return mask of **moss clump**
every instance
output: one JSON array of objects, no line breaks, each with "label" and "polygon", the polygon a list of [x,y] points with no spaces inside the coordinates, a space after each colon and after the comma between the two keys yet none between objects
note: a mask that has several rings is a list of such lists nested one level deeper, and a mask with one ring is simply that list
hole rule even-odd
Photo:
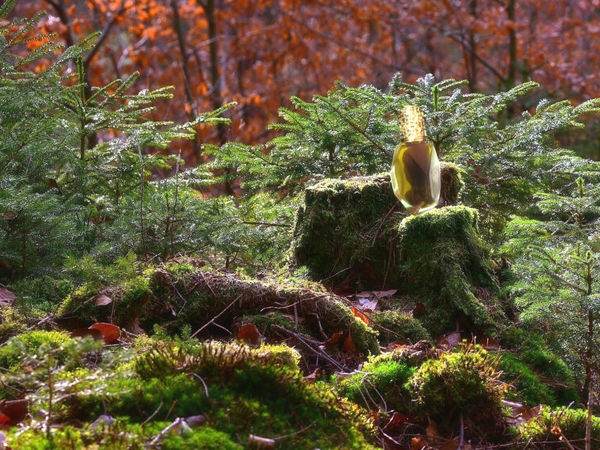
[{"label": "moss clump", "polygon": [[374,327],[379,333],[380,342],[384,345],[394,342],[404,342],[409,341],[412,343],[422,340],[431,341],[431,336],[421,323],[410,315],[396,311],[389,310],[387,311],[375,311],[370,316]]},{"label": "moss clump", "polygon": [[[370,448],[367,440],[374,430],[366,413],[350,403],[339,399],[332,392],[317,385],[307,384],[302,378],[297,364],[298,354],[287,346],[266,346],[253,349],[237,344],[158,341],[135,360],[133,372],[123,371],[120,375],[98,380],[96,385],[82,391],[72,402],[72,415],[82,419],[90,420],[103,413],[141,423],[146,419],[149,411],[159,410],[157,417],[164,417],[168,410],[173,417],[187,417],[201,414],[206,417],[206,425],[219,432],[214,435],[231,448],[247,443],[249,433],[264,436],[276,436],[289,435],[282,444],[287,448]],[[194,449],[193,444],[210,438],[212,431],[196,436],[197,430],[180,437]],[[173,436],[166,441],[171,449],[183,442]],[[299,429],[306,429],[304,433],[294,434]]]},{"label": "moss clump", "polygon": [[[0,367],[7,369],[18,369],[25,358],[39,354],[40,351],[49,352],[58,349],[64,349],[66,345],[74,341],[66,332],[37,330],[21,334],[12,338],[4,345],[0,349]],[[67,355],[66,348],[55,355],[59,362],[63,363]]]},{"label": "moss clump", "polygon": [[502,379],[513,386],[515,391],[514,395],[509,397],[513,400],[521,401],[530,406],[534,406],[540,404],[556,405],[557,401],[551,388],[543,383],[537,375],[533,372],[529,366],[518,359],[515,355],[508,353],[500,354],[499,367],[502,371]]},{"label": "moss clump", "polygon": [[[306,189],[303,203],[297,213],[291,250],[293,265],[307,267],[311,277],[331,285],[349,284],[358,289],[378,289],[385,285],[397,285],[399,280],[395,276],[394,271],[389,271],[393,253],[389,247],[393,247],[398,223],[407,214],[393,194],[388,174],[353,178],[346,180],[328,179]],[[462,183],[458,169],[455,165],[442,164],[443,189],[446,197],[440,201],[442,205],[456,202]]]},{"label": "moss clump", "polygon": [[[543,448],[565,448],[564,440],[559,440],[561,431],[567,439],[572,442],[585,437],[585,426],[587,418],[587,411],[580,409],[570,409],[562,407],[555,409],[545,406],[541,410],[539,415],[531,419],[519,427],[517,431],[520,438],[535,446],[537,441],[544,442]],[[600,417],[593,416],[592,419],[592,438],[596,443],[600,441]],[[575,444],[582,448],[581,442]],[[555,441],[554,445],[547,441]],[[596,448],[592,443],[592,448]]]},{"label": "moss clump", "polygon": [[494,296],[498,289],[487,252],[478,235],[478,215],[474,209],[461,206],[455,206],[432,210],[420,215],[409,217],[403,220],[398,230],[401,250],[398,271],[406,287],[406,291],[425,305],[426,313],[423,318],[424,325],[432,334],[437,335],[455,329],[457,322],[464,331],[478,331],[495,326],[495,318],[501,318],[502,314]]},{"label": "moss clump", "polygon": [[406,412],[410,409],[411,403],[410,393],[406,385],[410,377],[415,373],[416,367],[410,359],[405,357],[395,357],[390,354],[383,354],[376,359],[365,364],[360,373],[354,375],[340,383],[339,390],[340,394],[354,402],[371,409],[393,410]]},{"label": "moss clump", "polygon": [[460,350],[454,353],[443,354],[440,358],[426,361],[409,380],[409,387],[417,406],[414,413],[422,417],[428,416],[451,432],[459,429],[459,417],[462,413],[466,429],[471,433],[479,437],[498,436],[504,429],[504,419],[501,402],[507,390],[506,385],[500,381],[500,374],[496,369],[495,363],[484,349],[478,346],[463,346]]},{"label": "moss clump", "polygon": [[[532,404],[544,403],[551,405],[566,405],[580,400],[576,387],[574,374],[564,361],[551,350],[540,335],[534,332],[523,330],[512,326],[503,331],[500,344],[513,351],[512,360],[504,363],[508,366],[505,370],[509,376],[514,372],[517,390],[521,392],[519,385],[524,389],[535,391],[549,390],[551,396],[544,401],[534,402],[535,396],[531,397]],[[538,389],[532,377],[527,377],[527,373],[531,373],[545,385],[546,389]],[[519,364],[526,366],[527,370],[523,374],[523,380],[519,380],[519,370],[524,369]]]},{"label": "moss clump", "polygon": [[210,427],[201,427],[201,428],[189,431],[179,435],[172,435],[163,440],[162,447],[165,450],[194,450],[198,449],[211,450],[242,450],[244,447],[232,441],[229,436]]},{"label": "moss clump", "polygon": [[[152,272],[119,282],[114,285],[100,285],[95,282],[88,283],[80,287],[67,296],[60,306],[58,314],[63,321],[75,319],[83,325],[87,325],[93,322],[112,322],[121,325],[127,325],[136,318],[144,315],[144,309],[152,294],[150,287]],[[97,305],[95,301],[101,295],[105,295],[113,301],[106,305]]]}]

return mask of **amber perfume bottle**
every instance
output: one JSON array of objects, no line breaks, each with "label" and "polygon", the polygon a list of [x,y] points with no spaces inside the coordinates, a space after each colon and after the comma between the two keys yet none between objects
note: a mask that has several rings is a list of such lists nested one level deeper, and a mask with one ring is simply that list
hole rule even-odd
[{"label": "amber perfume bottle", "polygon": [[390,174],[394,193],[410,214],[419,214],[435,207],[439,201],[441,184],[440,175],[440,166],[436,151],[432,143],[427,140],[423,115],[417,106],[409,105],[403,109],[400,116],[402,132],[404,140],[395,150]]}]

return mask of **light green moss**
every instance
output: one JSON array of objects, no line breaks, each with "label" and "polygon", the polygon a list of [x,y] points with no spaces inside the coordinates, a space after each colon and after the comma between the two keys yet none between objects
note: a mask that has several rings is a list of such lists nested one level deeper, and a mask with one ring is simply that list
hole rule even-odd
[{"label": "light green moss", "polygon": [[395,342],[406,343],[407,340],[413,343],[422,340],[432,341],[431,336],[421,323],[410,315],[396,311],[389,310],[387,311],[374,311],[370,316],[373,323],[373,327],[379,332],[379,339],[381,344],[385,345],[391,342]]}]

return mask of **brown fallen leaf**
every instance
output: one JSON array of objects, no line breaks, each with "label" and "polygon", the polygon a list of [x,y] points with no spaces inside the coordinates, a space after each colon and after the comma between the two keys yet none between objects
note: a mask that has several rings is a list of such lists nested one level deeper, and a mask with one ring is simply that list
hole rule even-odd
[{"label": "brown fallen leaf", "polygon": [[424,304],[420,302],[416,304],[412,311],[412,316],[415,317],[422,315],[424,313],[426,309]]},{"label": "brown fallen leaf", "polygon": [[440,336],[436,344],[437,347],[448,349],[451,349],[457,346],[461,343],[461,332],[455,331],[450,333]]},{"label": "brown fallen leaf", "polygon": [[321,344],[325,347],[331,347],[336,345],[340,343],[344,335],[344,331],[339,331],[337,332],[336,332],[332,335],[325,341]]},{"label": "brown fallen leaf", "polygon": [[118,340],[120,336],[120,328],[114,324],[99,322],[93,324],[88,328],[93,329],[97,329],[103,334],[104,342],[108,344],[114,342]]},{"label": "brown fallen leaf", "polygon": [[348,335],[344,340],[342,347],[344,350],[350,353],[357,353],[358,351],[356,346],[350,334],[348,334]]},{"label": "brown fallen leaf", "polygon": [[258,345],[260,340],[260,333],[258,329],[253,323],[242,324],[237,334],[237,338],[251,345]]},{"label": "brown fallen leaf", "polygon": [[10,418],[10,424],[16,424],[22,421],[27,416],[28,412],[28,401],[25,399],[18,399],[16,400],[6,400],[0,401],[0,413]]},{"label": "brown fallen leaf", "polygon": [[423,450],[428,449],[430,448],[426,441],[421,437],[419,436],[420,437],[415,437],[411,438],[410,445],[410,450]]},{"label": "brown fallen leaf", "polygon": [[353,306],[350,307],[350,308],[354,316],[357,317],[362,320],[365,324],[369,325],[370,323],[369,319],[363,313],[359,311]]},{"label": "brown fallen leaf", "polygon": [[82,337],[91,336],[93,339],[98,340],[103,339],[103,335],[101,331],[97,329],[83,328],[78,328],[74,330],[70,333],[71,338],[72,337]]},{"label": "brown fallen leaf", "polygon": [[102,294],[96,298],[95,303],[96,306],[103,306],[111,304],[113,300],[109,297],[103,294]]},{"label": "brown fallen leaf", "polygon": [[16,297],[16,295],[11,291],[4,287],[0,287],[0,307],[5,306],[12,306]]},{"label": "brown fallen leaf", "polygon": [[437,424],[433,421],[431,419],[426,429],[426,436],[431,438],[432,437],[439,437],[439,432]]}]

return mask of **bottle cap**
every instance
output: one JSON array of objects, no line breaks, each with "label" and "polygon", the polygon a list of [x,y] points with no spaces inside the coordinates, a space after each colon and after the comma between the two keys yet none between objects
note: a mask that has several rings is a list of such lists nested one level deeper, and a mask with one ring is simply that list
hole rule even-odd
[{"label": "bottle cap", "polygon": [[403,140],[407,142],[420,142],[425,141],[426,137],[425,124],[423,114],[417,105],[407,105],[402,110],[400,114],[400,122],[401,132],[403,136]]}]

